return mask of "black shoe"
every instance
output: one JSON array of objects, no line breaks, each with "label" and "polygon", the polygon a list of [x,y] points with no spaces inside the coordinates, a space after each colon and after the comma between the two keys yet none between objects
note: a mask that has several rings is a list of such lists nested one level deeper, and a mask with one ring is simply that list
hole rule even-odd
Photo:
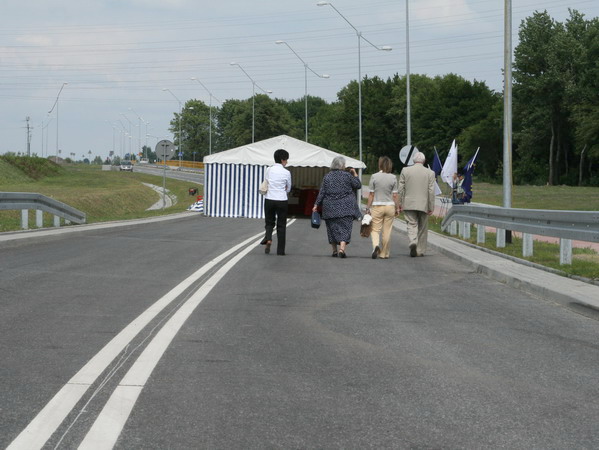
[{"label": "black shoe", "polygon": [[346,254],[345,251],[341,250],[338,253],[339,257],[342,258],[346,258]]},{"label": "black shoe", "polygon": [[277,252],[277,255],[282,256],[286,255],[285,254],[284,252],[281,253]]},{"label": "black shoe", "polygon": [[270,252],[271,244],[273,243],[270,241],[268,241],[264,244],[266,245],[265,250],[265,254],[269,254]]},{"label": "black shoe", "polygon": [[416,257],[417,255],[417,246],[416,244],[412,244],[409,246],[410,252],[410,256],[412,257]]},{"label": "black shoe", "polygon": [[338,252],[336,251],[334,251],[331,256],[334,257],[338,257]]},{"label": "black shoe", "polygon": [[379,254],[380,254],[380,250],[379,246],[375,246],[375,247],[372,253],[372,259],[377,259]]}]

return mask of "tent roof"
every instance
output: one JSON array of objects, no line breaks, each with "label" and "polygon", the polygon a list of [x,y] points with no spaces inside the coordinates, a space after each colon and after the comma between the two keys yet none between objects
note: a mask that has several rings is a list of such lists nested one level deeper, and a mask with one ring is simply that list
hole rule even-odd
[{"label": "tent roof", "polygon": [[363,168],[367,167],[363,162],[315,145],[284,135],[275,137],[239,147],[205,156],[203,160],[205,164],[215,163],[228,164],[261,165],[271,166],[274,162],[273,155],[277,149],[286,149],[290,154],[288,167],[330,167],[332,160],[338,156],[344,156],[346,160],[346,167]]}]

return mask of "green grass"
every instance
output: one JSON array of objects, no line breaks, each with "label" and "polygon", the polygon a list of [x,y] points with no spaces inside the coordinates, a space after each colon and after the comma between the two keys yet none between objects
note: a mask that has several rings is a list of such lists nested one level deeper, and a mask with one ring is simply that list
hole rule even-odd
[{"label": "green grass", "polygon": [[[141,183],[146,183],[162,186],[162,177],[133,172],[129,173],[114,171],[102,171],[100,166],[73,165],[64,167],[60,174],[45,177],[39,180],[34,180],[17,172],[7,170],[5,177],[4,167],[0,165],[0,191],[17,192],[36,192],[55,199],[86,213],[88,223],[148,217],[184,211],[196,198],[188,196],[188,189],[192,186],[188,182],[170,179],[166,179],[166,188],[179,199],[177,204],[163,210],[145,211],[160,199],[159,194]],[[0,231],[12,231],[20,229],[20,211],[0,211]],[[52,226],[53,217],[44,213],[44,226]],[[30,225],[35,222],[30,215]],[[197,186],[201,195],[201,186]]]}]

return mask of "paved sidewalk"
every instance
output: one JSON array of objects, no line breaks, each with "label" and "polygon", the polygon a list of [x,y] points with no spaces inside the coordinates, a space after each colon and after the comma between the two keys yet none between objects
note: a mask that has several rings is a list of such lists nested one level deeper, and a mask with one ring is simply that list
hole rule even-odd
[{"label": "paved sidewalk", "polygon": [[[443,236],[429,231],[428,240],[429,251],[431,249],[455,259],[465,265],[498,281],[539,296],[550,299],[565,305],[576,304],[599,310],[599,286],[559,275],[540,269],[513,261],[507,258],[495,255],[465,244],[457,240]],[[393,226],[401,232],[406,233],[406,224],[402,220],[396,219]],[[408,246],[404,245],[406,252]]]}]

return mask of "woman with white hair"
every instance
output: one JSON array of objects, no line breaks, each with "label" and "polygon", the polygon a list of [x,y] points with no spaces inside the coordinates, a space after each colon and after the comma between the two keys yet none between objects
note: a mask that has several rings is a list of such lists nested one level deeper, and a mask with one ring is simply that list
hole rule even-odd
[{"label": "woman with white hair", "polygon": [[312,211],[317,211],[319,206],[322,206],[322,217],[325,221],[328,239],[333,249],[332,257],[346,258],[345,248],[350,242],[354,219],[359,218],[361,215],[357,204],[355,191],[361,188],[361,183],[354,168],[345,169],[345,157],[338,156],[333,159],[330,167],[331,171],[324,176],[320,190]]}]

